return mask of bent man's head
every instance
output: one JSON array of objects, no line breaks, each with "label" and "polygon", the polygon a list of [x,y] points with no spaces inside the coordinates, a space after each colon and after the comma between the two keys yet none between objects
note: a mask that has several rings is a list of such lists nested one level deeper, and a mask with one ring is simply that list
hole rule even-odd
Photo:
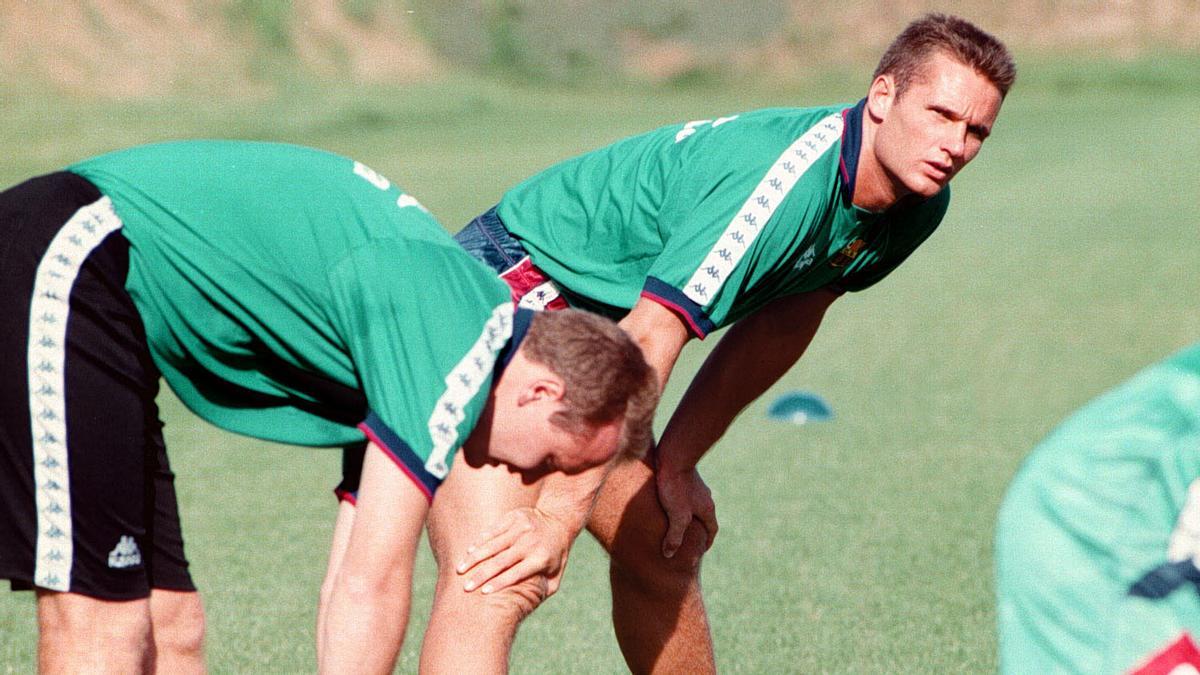
[{"label": "bent man's head", "polygon": [[615,456],[639,458],[651,445],[653,415],[658,399],[657,377],[634,341],[612,321],[587,312],[566,310],[537,313],[520,347],[494,386],[486,409],[468,445],[486,443],[486,460],[504,462],[517,469],[535,474],[556,471],[576,473],[607,463]]},{"label": "bent man's head", "polygon": [[873,75],[864,116],[863,156],[860,165],[863,204],[856,193],[855,203],[870,209],[886,208],[905,196],[915,194],[926,199],[938,193],[958,172],[976,156],[994,124],[1004,98],[1015,80],[1016,68],[1009,50],[997,39],[962,18],[932,13],[912,22],[886,50]]}]

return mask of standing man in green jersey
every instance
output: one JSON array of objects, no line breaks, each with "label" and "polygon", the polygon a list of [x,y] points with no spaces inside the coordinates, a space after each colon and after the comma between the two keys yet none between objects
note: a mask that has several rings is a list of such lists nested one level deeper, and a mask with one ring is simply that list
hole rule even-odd
[{"label": "standing man in green jersey", "polygon": [[1200,414],[1200,347],[1198,343],[1147,369],[1078,410],[1035,448],[1012,481],[1000,510],[996,533],[996,575],[1001,673],[1077,673],[1157,675],[1195,673],[1200,667],[1200,654],[1195,641],[1200,634]]},{"label": "standing man in green jersey", "polygon": [[[339,494],[358,503],[354,520],[339,514],[319,615],[319,665],[324,672],[390,672],[405,631],[413,559],[433,494],[441,485],[466,518],[496,521],[509,509],[536,510],[538,495],[512,490],[493,499],[460,488],[476,471],[517,483],[551,473],[601,473],[616,454],[636,456],[648,439],[657,383],[635,344],[612,322],[579,311],[562,317],[514,308],[504,283],[462,251],[417,201],[362,164],[317,150],[277,144],[209,141],[146,146],[98,157],[0,192],[0,300],[6,320],[0,337],[0,577],[37,592],[40,669],[45,672],[202,672],[203,611],[188,568],[155,399],[160,374],[193,412],[230,431],[290,444],[353,447]],[[504,658],[517,620],[493,613],[474,620],[505,625],[475,640],[498,661]],[[445,518],[430,527],[435,539],[458,526]],[[460,668],[452,652],[432,665],[446,671]]]},{"label": "standing man in green jersey", "polygon": [[[713,669],[711,641],[699,585],[699,560],[717,533],[714,503],[695,466],[741,410],[780,378],[806,350],[830,304],[844,292],[866,290],[902,263],[936,228],[949,205],[949,181],[975,157],[991,130],[1016,71],[1009,52],[998,40],[962,19],[934,14],[913,22],[892,42],[877,67],[865,99],[854,105],[762,110],[677,124],[627,139],[552,167],[511,189],[494,208],[472,222],[455,238],[508,282],[519,305],[536,307],[577,306],[612,316],[637,340],[664,383],[686,341],[732,325],[699,371],[660,438],[652,460],[620,467],[605,483],[592,513],[560,514],[557,539],[586,525],[610,553],[614,624],[624,655],[633,671],[700,672]],[[481,546],[463,562],[469,589],[494,572],[485,559],[493,547]],[[568,493],[596,488],[583,481],[551,476],[546,489]]]}]

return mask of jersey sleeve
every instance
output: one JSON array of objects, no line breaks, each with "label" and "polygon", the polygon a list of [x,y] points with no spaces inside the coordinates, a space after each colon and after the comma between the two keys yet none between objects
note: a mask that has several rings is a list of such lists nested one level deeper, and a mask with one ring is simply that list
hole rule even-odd
[{"label": "jersey sleeve", "polygon": [[948,208],[950,197],[950,189],[947,185],[941,192],[915,206],[903,209],[887,218],[879,235],[882,239],[881,243],[872,246],[873,252],[847,268],[842,277],[830,284],[830,289],[836,292],[857,292],[875,285],[898,267],[937,229]]},{"label": "jersey sleeve", "polygon": [[349,353],[366,396],[369,413],[359,428],[389,456],[430,498],[448,472],[453,455],[477,423],[491,385],[495,365],[512,334],[514,310],[505,287],[491,273],[452,244],[405,239],[381,239],[356,250],[338,264],[331,276],[336,316],[334,322]]},{"label": "jersey sleeve", "polygon": [[667,234],[663,250],[651,266],[642,294],[680,313],[694,334],[700,338],[732,321],[737,303],[759,280],[778,271],[799,244],[814,231],[830,197],[841,119],[836,115],[825,118],[794,138],[765,128],[741,133],[735,120],[724,138],[717,137],[724,129],[705,130],[713,138],[698,145],[688,170],[683,171],[663,208],[662,228]]}]

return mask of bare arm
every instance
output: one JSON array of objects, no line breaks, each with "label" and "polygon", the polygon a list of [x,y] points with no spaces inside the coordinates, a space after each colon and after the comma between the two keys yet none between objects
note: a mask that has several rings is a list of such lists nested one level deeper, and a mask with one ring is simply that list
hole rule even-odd
[{"label": "bare arm", "polygon": [[[331,573],[333,577],[326,602],[322,607],[319,668],[321,673],[390,673],[403,640],[409,612],[413,563],[428,507],[426,497],[385,455],[377,445],[372,443],[367,446],[358,501],[344,552],[331,554]],[[334,573],[334,557],[341,557]],[[335,538],[334,545],[338,547],[340,538]]]},{"label": "bare arm", "polygon": [[695,470],[697,462],[721,437],[737,415],[784,375],[804,352],[814,336],[828,307],[839,296],[831,291],[818,291],[779,298],[733,326],[707,358],[670,420],[659,442],[656,473],[660,500],[667,512],[670,522],[663,553],[670,556],[682,540],[684,531],[695,513],[709,530],[709,544],[715,535],[715,519],[704,512],[711,507],[711,498]]}]

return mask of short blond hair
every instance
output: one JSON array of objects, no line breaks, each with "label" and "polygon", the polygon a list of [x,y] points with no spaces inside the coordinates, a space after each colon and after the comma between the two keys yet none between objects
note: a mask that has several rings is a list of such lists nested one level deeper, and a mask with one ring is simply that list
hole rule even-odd
[{"label": "short blond hair", "polygon": [[552,415],[551,422],[575,435],[585,436],[605,424],[624,417],[618,455],[627,458],[641,458],[653,442],[653,418],[659,395],[657,376],[632,338],[609,319],[579,310],[537,312],[521,345],[526,357],[549,368],[565,381],[564,408]]}]

